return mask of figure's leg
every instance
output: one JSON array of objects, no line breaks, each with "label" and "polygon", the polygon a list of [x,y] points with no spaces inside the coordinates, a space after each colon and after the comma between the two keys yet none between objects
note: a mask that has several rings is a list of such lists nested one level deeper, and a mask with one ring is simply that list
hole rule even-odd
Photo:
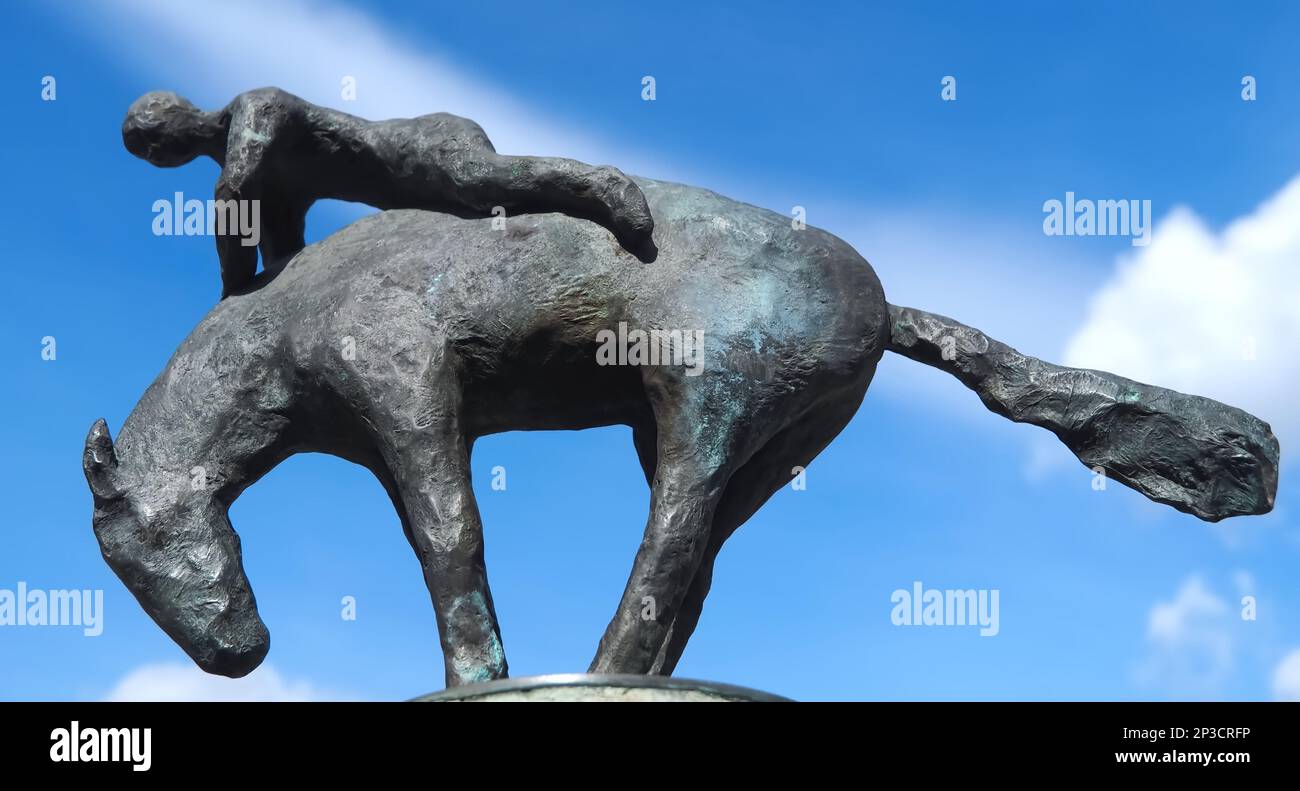
[{"label": "figure's leg", "polygon": [[631,251],[641,250],[650,242],[654,221],[645,197],[636,183],[618,169],[608,166],[594,166],[571,159],[501,155],[489,150],[464,149],[447,168],[460,200],[486,214],[499,205],[509,213],[561,212],[593,221],[609,229],[624,247]]},{"label": "figure's leg", "polygon": [[437,384],[418,389],[420,403],[411,403],[401,441],[385,454],[410,523],[409,537],[421,564],[437,618],[446,667],[446,682],[449,687],[507,677],[507,665],[486,573],[481,519],[470,481],[468,445],[460,429],[458,414],[459,393],[446,367],[438,366],[444,375]]}]

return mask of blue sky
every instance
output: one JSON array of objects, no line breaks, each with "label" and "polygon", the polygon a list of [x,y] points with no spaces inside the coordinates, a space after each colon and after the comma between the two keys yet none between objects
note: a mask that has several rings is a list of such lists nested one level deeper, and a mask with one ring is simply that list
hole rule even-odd
[{"label": "blue sky", "polygon": [[[105,631],[92,639],[73,627],[0,627],[0,699],[413,697],[443,685],[434,620],[418,567],[382,488],[363,470],[327,456],[295,456],[244,495],[231,511],[272,646],[266,666],[238,683],[203,676],[140,609],[98,555],[79,455],[88,426],[103,415],[115,432],[174,349],[217,299],[219,272],[210,238],[153,237],[151,204],[178,191],[206,197],[218,172],[209,161],[158,171],[125,152],[118,129],[129,102],[147,90],[171,89],[208,108],[268,84],[374,119],[448,110],[479,120],[502,152],[573,156],[647,176],[694,183],[784,214],[804,205],[809,222],[846,238],[876,267],[890,301],[949,314],[1029,353],[1226,400],[1271,421],[1283,446],[1282,484],[1274,514],[1207,525],[1115,485],[1094,492],[1091,474],[1042,431],[996,418],[952,378],[888,356],[858,416],[809,469],[807,491],[783,490],[726,545],[704,616],[676,674],[746,685],[802,699],[1262,699],[1300,695],[1300,542],[1292,450],[1300,440],[1296,348],[1300,341],[1300,202],[1299,52],[1293,44],[1300,11],[1286,4],[1098,3],[1082,6],[823,3],[813,12],[782,3],[195,3],[117,1],[10,5],[0,63],[7,115],[0,165],[10,178],[1,241],[7,286],[0,293],[5,453],[0,456],[0,587],[104,589]],[[480,440],[473,461],[491,580],[513,676],[585,670],[618,600],[644,525],[648,495],[625,428],[570,433],[513,433]],[[1134,249],[1125,238],[1044,237],[1042,203],[1065,195],[1151,200],[1157,225],[1153,245]],[[891,592],[920,580],[928,588],[998,589],[1001,631],[891,625]],[[365,210],[322,203],[309,216],[309,241],[321,239]],[[357,102],[340,100],[340,79],[357,77]],[[940,79],[957,78],[957,101],[940,101]],[[495,465],[507,468],[506,492],[487,486]],[[357,597],[357,620],[340,618],[342,596]],[[1258,100],[1242,101],[1242,76],[1256,78]],[[43,76],[56,77],[56,101],[41,101]],[[640,100],[644,75],[656,78],[656,101]],[[1239,617],[1245,595],[1257,598],[1257,620]],[[57,359],[41,359],[43,337],[56,338]]]}]

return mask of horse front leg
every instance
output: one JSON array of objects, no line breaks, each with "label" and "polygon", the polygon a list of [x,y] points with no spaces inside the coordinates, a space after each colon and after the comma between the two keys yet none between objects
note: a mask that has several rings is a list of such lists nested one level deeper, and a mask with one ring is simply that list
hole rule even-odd
[{"label": "horse front leg", "polygon": [[471,486],[468,445],[460,430],[457,408],[458,396],[448,381],[433,388],[420,388],[422,405],[413,405],[413,414],[404,416],[407,430],[396,434],[403,439],[387,454],[393,457],[389,464],[409,523],[408,538],[420,562],[437,617],[448,687],[507,677],[507,665],[485,567],[481,518]]}]

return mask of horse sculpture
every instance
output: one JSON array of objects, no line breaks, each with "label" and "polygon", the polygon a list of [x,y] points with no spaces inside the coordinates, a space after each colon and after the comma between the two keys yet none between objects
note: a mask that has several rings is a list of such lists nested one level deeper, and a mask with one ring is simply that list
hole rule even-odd
[{"label": "horse sculpture", "polygon": [[[886,349],[953,373],[999,415],[1049,428],[1087,464],[1157,500],[1206,520],[1270,511],[1277,486],[1278,445],[1267,424],[1238,409],[1100,372],[1058,367],[1024,355],[950,319],[888,304],[872,267],[846,243],[821,229],[795,229],[786,217],[700,189],[634,177],[652,209],[657,260],[642,264],[602,226],[557,213],[514,217],[500,230],[491,220],[399,209],[368,216],[257,276],[248,289],[218,303],[188,337],[112,439],[102,419],[88,433],[83,462],[94,500],[93,526],[105,559],[153,618],[204,670],[237,678],[259,666],[270,646],[226,511],[241,492],[290,455],[304,451],[334,454],[369,468],[388,491],[424,573],[437,617],[449,686],[502,678],[508,669],[484,566],[482,528],[469,477],[474,440],[495,432],[628,425],[651,491],[650,517],[626,589],[590,667],[594,672],[671,674],[698,620],[719,550],[730,535],[844,428],[860,404]],[[704,365],[601,365],[599,346],[619,326],[663,333],[704,331]],[[654,601],[655,618],[643,618],[645,601]]]}]

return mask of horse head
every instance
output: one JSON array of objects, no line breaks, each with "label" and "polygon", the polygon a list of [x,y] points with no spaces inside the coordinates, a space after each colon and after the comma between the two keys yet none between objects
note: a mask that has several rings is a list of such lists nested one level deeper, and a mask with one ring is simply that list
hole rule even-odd
[{"label": "horse head", "polygon": [[255,599],[243,568],[240,540],[229,522],[226,504],[207,486],[196,486],[188,476],[174,476],[120,462],[106,422],[100,418],[91,428],[84,447],[83,468],[94,498],[93,528],[105,560],[158,625],[205,671],[234,678],[245,676],[261,664],[269,649],[269,634],[258,613]]}]

